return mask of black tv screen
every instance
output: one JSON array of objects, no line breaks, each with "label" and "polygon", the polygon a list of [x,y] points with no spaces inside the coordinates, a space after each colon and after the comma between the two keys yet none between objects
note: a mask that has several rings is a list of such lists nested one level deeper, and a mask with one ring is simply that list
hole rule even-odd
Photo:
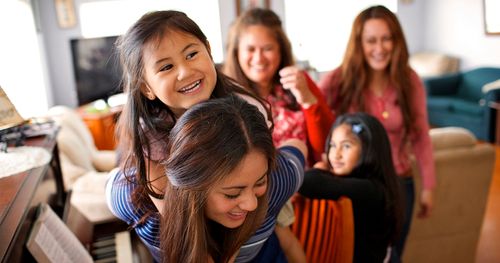
[{"label": "black tv screen", "polygon": [[87,104],[96,100],[102,99],[106,101],[112,95],[122,92],[120,84],[121,78],[121,69],[119,64],[118,55],[113,46],[118,36],[111,36],[109,37],[73,39],[71,41],[71,46],[76,83],[78,102],[79,105]]}]

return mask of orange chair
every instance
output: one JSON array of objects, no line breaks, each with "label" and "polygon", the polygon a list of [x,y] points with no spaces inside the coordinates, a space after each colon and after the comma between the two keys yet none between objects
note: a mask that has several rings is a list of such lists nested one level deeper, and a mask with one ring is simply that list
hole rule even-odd
[{"label": "orange chair", "polygon": [[305,251],[307,262],[322,263],[322,262],[329,263],[349,263],[353,261],[354,241],[354,226],[351,200],[345,196],[336,201],[332,200],[312,199],[297,195],[292,202],[294,206],[296,220],[292,226],[292,231],[297,236]]}]

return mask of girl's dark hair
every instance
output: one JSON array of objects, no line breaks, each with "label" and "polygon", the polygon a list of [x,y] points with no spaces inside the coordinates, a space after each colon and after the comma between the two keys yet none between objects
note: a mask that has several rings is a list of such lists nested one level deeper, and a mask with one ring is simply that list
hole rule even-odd
[{"label": "girl's dark hair", "polygon": [[364,55],[362,44],[362,35],[364,27],[367,21],[371,19],[379,19],[384,21],[387,25],[390,31],[393,44],[393,48],[391,60],[386,70],[389,77],[390,84],[394,86],[397,94],[398,104],[401,108],[403,119],[403,141],[407,141],[410,132],[419,128],[414,125],[415,116],[411,108],[411,92],[415,88],[411,79],[412,71],[409,65],[409,54],[403,30],[396,15],[387,8],[381,5],[376,5],[363,10],[355,19],[352,25],[351,33],[341,67],[342,71],[341,86],[338,97],[339,101],[335,102],[339,107],[339,113],[346,113],[352,105],[356,105],[358,111],[365,111],[364,104],[364,97],[361,92],[368,87],[370,76],[369,66]]},{"label": "girl's dark hair", "polygon": [[358,166],[351,172],[352,176],[376,181],[384,188],[385,206],[386,227],[391,230],[387,237],[390,242],[395,242],[401,229],[403,217],[402,202],[403,197],[392,159],[390,142],[385,129],[381,123],[374,117],[365,113],[359,112],[355,113],[345,114],[338,116],[335,122],[332,126],[326,141],[325,150],[327,155],[329,154],[331,137],[334,130],[338,127],[345,124],[351,126],[352,133],[359,138],[362,147],[360,160]]},{"label": "girl's dark hair", "polygon": [[181,116],[169,135],[168,156],[164,164],[166,174],[170,182],[166,187],[161,232],[161,246],[165,262],[206,262],[209,256],[213,258],[215,262],[227,262],[238,250],[244,242],[248,240],[263,222],[267,209],[267,193],[258,198],[258,208],[248,214],[242,226],[230,229],[208,219],[205,214],[205,210],[208,193],[218,182],[222,182],[241,162],[250,151],[255,150],[264,155],[268,161],[268,174],[275,168],[275,151],[270,131],[262,114],[256,107],[235,96],[230,96],[222,99],[215,99],[200,103],[190,108]]},{"label": "girl's dark hair", "polygon": [[[292,51],[292,46],[282,26],[281,20],[277,14],[270,9],[254,8],[246,11],[237,18],[230,28],[228,35],[226,46],[227,50],[226,54],[226,58],[222,68],[223,72],[236,80],[246,88],[250,88],[255,94],[258,94],[256,83],[250,80],[244,73],[238,61],[239,43],[241,36],[249,26],[259,25],[265,27],[270,30],[278,43],[280,50],[280,54],[281,60],[278,69],[293,65],[295,64]],[[301,110],[293,94],[288,90],[282,89],[285,96],[283,99],[287,102],[287,107],[292,110],[296,111]],[[274,76],[272,81],[274,86],[270,94],[274,94],[274,89],[277,87],[281,88],[279,72],[277,71]]]},{"label": "girl's dark hair", "polygon": [[[169,10],[151,12],[144,15],[123,35],[117,41],[116,46],[120,56],[120,61],[123,71],[122,82],[127,98],[117,125],[117,138],[119,138],[120,166],[127,175],[133,173],[139,186],[134,190],[132,201],[136,207],[146,212],[144,219],[155,209],[148,195],[159,198],[163,198],[151,188],[148,173],[148,159],[151,159],[153,143],[155,149],[161,149],[163,155],[170,131],[176,122],[176,117],[168,107],[158,99],[151,101],[141,93],[141,85],[143,85],[144,66],[143,53],[146,46],[151,43],[159,44],[163,37],[169,32],[174,31],[186,33],[199,39],[209,51],[208,40],[197,24],[182,12]],[[217,78],[216,85],[210,98],[224,97],[235,92],[254,98],[268,108],[266,103],[261,99],[240,87],[235,81],[217,71]],[[268,117],[272,116],[268,111]]]}]

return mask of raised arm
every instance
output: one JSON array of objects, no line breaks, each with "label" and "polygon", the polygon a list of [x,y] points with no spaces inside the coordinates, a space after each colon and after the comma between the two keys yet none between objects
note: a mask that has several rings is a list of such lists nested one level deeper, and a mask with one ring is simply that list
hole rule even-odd
[{"label": "raised arm", "polygon": [[300,105],[305,116],[308,140],[309,143],[313,152],[309,154],[313,155],[315,161],[319,160],[324,147],[325,140],[330,127],[334,120],[334,116],[332,112],[329,108],[321,92],[314,81],[308,76],[308,74],[294,66],[290,66],[280,70],[281,82],[284,88],[290,90]]},{"label": "raised arm", "polygon": [[342,196],[348,196],[355,204],[370,204],[379,202],[379,200],[384,198],[383,189],[373,181],[368,179],[335,176],[331,173],[327,171],[319,169],[312,169],[306,172],[303,184],[299,190],[299,193],[308,198],[327,199],[336,200]]}]

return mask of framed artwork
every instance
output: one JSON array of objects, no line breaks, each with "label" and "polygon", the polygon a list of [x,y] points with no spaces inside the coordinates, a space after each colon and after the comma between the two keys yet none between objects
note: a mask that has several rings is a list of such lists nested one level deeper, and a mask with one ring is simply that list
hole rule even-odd
[{"label": "framed artwork", "polygon": [[485,33],[488,35],[500,35],[500,17],[498,14],[498,10],[500,10],[500,0],[483,0],[484,20]]},{"label": "framed artwork", "polygon": [[73,0],[54,0],[55,5],[56,9],[58,23],[61,28],[70,28],[75,26],[76,24],[76,18],[74,4]]},{"label": "framed artwork", "polygon": [[269,9],[267,8],[270,8],[270,0],[236,0],[236,13],[238,16],[246,10],[249,9],[257,7]]}]

